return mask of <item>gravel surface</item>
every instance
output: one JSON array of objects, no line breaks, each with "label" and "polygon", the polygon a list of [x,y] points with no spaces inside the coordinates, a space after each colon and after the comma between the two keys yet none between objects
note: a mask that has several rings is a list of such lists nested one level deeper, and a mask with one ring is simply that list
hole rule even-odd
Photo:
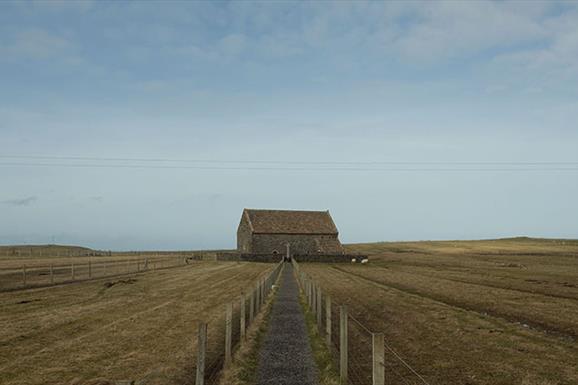
[{"label": "gravel surface", "polygon": [[283,270],[280,288],[272,308],[269,327],[259,357],[257,379],[257,385],[313,385],[318,384],[317,371],[310,346],[303,312],[299,302],[299,289],[293,274],[293,269],[290,264],[286,264]]}]

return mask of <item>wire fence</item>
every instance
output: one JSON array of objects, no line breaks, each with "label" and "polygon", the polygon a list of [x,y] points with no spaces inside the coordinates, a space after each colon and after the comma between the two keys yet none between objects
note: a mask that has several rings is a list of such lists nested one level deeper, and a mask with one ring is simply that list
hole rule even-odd
[{"label": "wire fence", "polygon": [[[267,299],[273,288],[273,284],[277,281],[284,262],[280,262],[270,271],[266,275],[259,278],[238,300],[226,305],[224,317],[212,323],[200,322],[198,328],[196,363],[194,370],[196,379],[192,383],[196,385],[214,385],[218,384],[222,370],[232,363],[234,354],[245,341],[247,330],[251,325],[266,303]],[[219,332],[212,334],[208,333],[209,328]],[[213,340],[208,339],[213,336]]]},{"label": "wire fence", "polygon": [[175,375],[163,374],[161,370],[153,370],[139,380],[115,381],[115,385],[154,385],[172,383],[179,383],[193,385],[216,385],[220,383],[223,370],[231,364],[236,352],[245,342],[248,329],[253,323],[258,315],[264,308],[283,267],[283,262],[281,262],[255,280],[236,301],[227,303],[221,316],[214,318],[209,322],[199,322],[197,331],[192,348],[187,365],[183,372]]},{"label": "wire fence", "polygon": [[427,381],[397,352],[385,341],[383,334],[372,331],[347,311],[347,307],[335,302],[321,286],[309,275],[301,270],[298,263],[293,258],[292,262],[301,290],[306,298],[309,309],[315,315],[319,334],[324,337],[327,345],[338,365],[341,384],[358,385],[397,385],[401,384],[412,385],[430,385]]},{"label": "wire fence", "polygon": [[0,268],[0,291],[24,289],[34,287],[41,287],[87,280],[100,278],[117,276],[184,266],[200,258],[192,256],[172,256],[168,257],[147,257],[109,260],[105,259],[94,260],[90,259],[88,261],[28,266],[24,264],[18,267]]}]

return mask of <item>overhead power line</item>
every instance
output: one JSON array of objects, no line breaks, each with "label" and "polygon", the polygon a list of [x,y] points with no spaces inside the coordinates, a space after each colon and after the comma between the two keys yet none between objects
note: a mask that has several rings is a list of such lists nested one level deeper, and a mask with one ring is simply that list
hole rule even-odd
[{"label": "overhead power line", "polygon": [[401,161],[352,161],[330,160],[313,161],[301,160],[269,160],[223,159],[190,159],[111,157],[59,156],[17,155],[0,155],[0,167],[29,167],[92,168],[127,169],[164,169],[187,170],[236,170],[324,172],[561,172],[578,171],[578,161]]},{"label": "overhead power line", "polygon": [[195,166],[179,165],[132,164],[114,164],[110,163],[102,164],[70,163],[39,163],[17,162],[0,162],[0,167],[50,167],[73,168],[98,168],[121,169],[159,169],[192,170],[228,170],[293,171],[346,171],[361,172],[365,171],[378,172],[528,172],[551,171],[578,171],[578,167],[491,167],[478,167],[474,168],[470,167],[381,167],[292,167],[264,166],[221,166],[199,165]]},{"label": "overhead power line", "polygon": [[451,165],[470,166],[474,165],[499,166],[553,166],[574,165],[578,166],[578,161],[464,161],[460,160],[456,161],[436,161],[432,160],[414,161],[349,161],[327,160],[316,161],[298,160],[276,160],[272,159],[264,160],[231,159],[227,160],[221,159],[191,159],[157,158],[94,157],[72,156],[42,156],[20,155],[0,155],[0,159],[40,160],[89,161],[116,162],[179,163],[229,164],[264,164],[281,165],[285,164],[290,165]]}]

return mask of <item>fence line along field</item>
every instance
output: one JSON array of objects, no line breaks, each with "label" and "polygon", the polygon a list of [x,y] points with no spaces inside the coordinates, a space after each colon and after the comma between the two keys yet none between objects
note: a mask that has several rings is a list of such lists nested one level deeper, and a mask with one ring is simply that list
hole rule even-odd
[{"label": "fence line along field", "polygon": [[[578,344],[578,242],[522,239],[496,241],[389,243],[349,245],[349,251],[370,254],[371,264],[362,265],[301,264],[302,270],[311,276],[336,303],[347,305],[350,314],[374,332],[384,332],[386,343],[392,347],[432,384],[503,384],[546,385],[578,384]],[[357,357],[363,356],[367,348],[367,340],[350,338],[350,353]],[[398,373],[386,373],[386,383],[399,383]],[[360,370],[371,371],[371,361],[360,359],[360,365],[370,365]],[[408,373],[407,382],[413,383]]]},{"label": "fence line along field", "polygon": [[68,265],[72,263],[86,263],[89,258],[95,261],[110,261],[152,258],[186,258],[214,260],[217,253],[222,250],[198,251],[104,251],[75,246],[48,245],[38,246],[31,245],[29,246],[0,246],[0,269],[20,269],[23,265],[31,268],[40,267],[45,267],[51,264],[58,265]]},{"label": "fence line along field", "polygon": [[200,260],[215,260],[215,252],[199,251],[147,252],[109,252],[97,251],[81,247],[48,245],[46,246],[0,246],[0,291],[43,286],[111,276],[120,275],[180,266]]},{"label": "fence line along field", "polygon": [[271,264],[200,262],[178,268],[146,272],[128,277],[107,278],[65,285],[0,293],[0,382],[4,385],[29,384],[82,384],[91,379],[104,378],[114,381],[145,378],[152,379],[147,383],[178,384],[190,382],[194,375],[195,332],[199,321],[209,322],[209,341],[220,341],[221,326],[225,304],[238,299],[240,294],[272,268]]},{"label": "fence line along field", "polygon": [[107,257],[94,258],[90,257],[84,257],[72,258],[68,261],[43,265],[37,261],[31,265],[24,264],[18,268],[0,268],[0,291],[52,285],[106,277],[138,273],[146,271],[177,267],[192,263],[196,260],[189,257],[144,257],[139,255],[131,258]]}]

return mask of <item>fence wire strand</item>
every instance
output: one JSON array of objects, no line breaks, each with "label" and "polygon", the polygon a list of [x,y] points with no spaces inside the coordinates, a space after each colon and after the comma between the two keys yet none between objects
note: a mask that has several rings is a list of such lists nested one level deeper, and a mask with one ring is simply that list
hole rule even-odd
[{"label": "fence wire strand", "polygon": [[[226,310],[224,307],[222,315],[207,324],[207,328],[204,373],[203,379],[205,385],[217,385],[220,380],[222,371],[225,365],[226,325]],[[266,273],[259,276],[256,281],[249,285],[241,295],[245,297],[244,305],[245,309],[245,331],[249,328],[256,317],[265,307],[268,296],[271,292],[270,287],[278,278],[282,265],[278,264],[271,270]],[[231,329],[231,353],[233,357],[235,352],[239,349],[242,343],[241,332],[241,312],[242,302],[240,296],[232,302]],[[196,381],[198,349],[193,359],[193,363],[186,369],[186,383],[194,385]],[[262,282],[264,286],[262,302],[260,307],[258,307],[255,288],[255,282]],[[254,316],[252,320],[249,319],[250,313],[250,302],[249,300],[251,293],[255,296],[254,310]],[[135,384],[143,385],[147,383],[151,376],[147,375],[140,380],[136,381]]]},{"label": "fence wire strand", "polygon": [[[348,382],[353,385],[361,385],[372,384],[373,362],[373,332],[359,320],[348,312],[348,335]],[[384,340],[383,344],[386,351],[390,353],[385,356],[383,365],[387,368],[386,383],[398,385],[400,381],[408,385],[419,383],[429,385],[425,378],[421,375]],[[328,347],[335,359],[339,363],[340,351],[340,313],[339,309],[342,305],[332,299],[331,308],[331,346]],[[308,285],[317,285],[315,280],[311,278],[308,274],[301,271],[297,262],[293,259],[293,263],[303,293],[307,296]],[[321,323],[319,327],[319,335],[326,336],[325,327],[327,320],[324,306],[321,306]],[[325,304],[327,300],[327,292],[319,286],[323,292],[321,303]],[[399,372],[400,368],[408,371],[407,376]],[[392,380],[392,373],[399,381]],[[318,309],[312,309],[315,313]]]}]

